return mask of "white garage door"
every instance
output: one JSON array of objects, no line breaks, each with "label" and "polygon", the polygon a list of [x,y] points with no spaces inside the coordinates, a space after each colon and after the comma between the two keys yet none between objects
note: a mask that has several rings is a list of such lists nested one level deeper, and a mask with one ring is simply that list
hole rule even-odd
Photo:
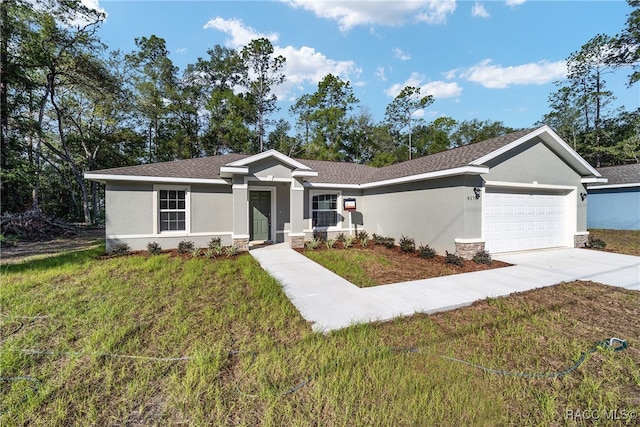
[{"label": "white garage door", "polygon": [[483,198],[483,231],[486,249],[491,253],[495,253],[566,246],[566,219],[566,195],[555,193],[544,193],[514,192],[513,190],[503,191],[487,188]]}]

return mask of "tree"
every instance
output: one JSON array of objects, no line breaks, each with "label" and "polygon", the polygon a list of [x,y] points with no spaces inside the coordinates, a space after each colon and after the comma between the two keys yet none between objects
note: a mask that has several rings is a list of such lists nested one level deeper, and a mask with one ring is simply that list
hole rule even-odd
[{"label": "tree", "polygon": [[580,50],[571,54],[567,61],[568,75],[571,90],[578,95],[578,103],[583,115],[584,131],[588,141],[588,150],[594,158],[595,167],[600,167],[600,158],[599,149],[602,145],[603,134],[602,123],[605,117],[606,106],[614,99],[613,94],[605,89],[604,74],[612,72],[612,57],[615,50],[615,41],[607,35],[599,34],[586,43]]},{"label": "tree", "polygon": [[291,125],[286,119],[281,119],[276,122],[275,129],[268,134],[267,147],[269,149],[274,149],[291,157],[291,156],[295,157],[301,154],[300,147],[296,138],[292,137],[288,134],[291,129]]},{"label": "tree", "polygon": [[146,121],[145,132],[148,136],[148,162],[172,160],[179,157],[171,146],[172,132],[169,131],[169,104],[176,98],[175,89],[177,85],[177,69],[171,61],[164,39],[154,36],[136,38],[135,43],[138,50],[127,55],[126,60],[138,71],[134,77],[137,94],[137,107]]},{"label": "tree", "polygon": [[633,8],[632,12],[627,16],[626,27],[620,35],[615,39],[615,46],[614,55],[609,61],[614,65],[631,65],[633,70],[632,74],[629,77],[628,85],[630,86],[640,81],[640,0],[627,0],[629,6]]},{"label": "tree", "polygon": [[543,116],[540,124],[545,124],[554,129],[562,139],[570,144],[574,150],[578,150],[579,135],[585,127],[584,123],[581,121],[582,115],[580,108],[578,106],[578,98],[576,93],[569,87],[563,86],[548,97],[549,104],[551,111]]},{"label": "tree", "polygon": [[506,134],[515,131],[516,129],[506,126],[501,121],[497,121],[473,119],[474,120],[463,121],[459,123],[451,135],[452,146],[457,147],[466,145],[482,141]]},{"label": "tree", "polygon": [[408,158],[412,159],[412,132],[414,119],[413,115],[420,110],[422,110],[434,102],[433,96],[429,95],[422,97],[420,96],[421,88],[412,86],[406,86],[401,91],[386,108],[386,119],[394,129],[400,133],[402,128],[407,128],[409,153]]},{"label": "tree", "polygon": [[345,156],[344,148],[348,144],[345,130],[349,128],[351,119],[349,114],[353,108],[359,101],[354,95],[349,82],[343,81],[338,77],[328,73],[318,85],[316,92],[310,95],[303,95],[294,105],[295,111],[301,112],[297,123],[304,122],[309,132],[308,142],[305,146],[305,151],[308,157],[316,159],[329,160],[344,160]]},{"label": "tree", "polygon": [[440,117],[425,126],[421,126],[416,129],[416,140],[415,147],[417,156],[423,156],[437,153],[448,149],[451,144],[451,135],[458,125],[457,121],[449,117]]},{"label": "tree", "polygon": [[286,61],[282,55],[274,56],[274,50],[270,41],[265,38],[259,38],[251,41],[248,45],[244,47],[241,54],[246,66],[248,70],[248,78],[244,84],[247,88],[255,103],[257,119],[256,133],[259,140],[259,152],[263,151],[265,128],[268,123],[267,117],[277,108],[275,103],[277,98],[273,92],[274,86],[284,83],[285,76],[281,73]]}]

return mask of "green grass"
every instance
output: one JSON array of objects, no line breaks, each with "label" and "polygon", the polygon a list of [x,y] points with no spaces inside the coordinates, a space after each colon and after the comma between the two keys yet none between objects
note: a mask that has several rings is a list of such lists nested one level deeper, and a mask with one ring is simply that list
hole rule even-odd
[{"label": "green grass", "polygon": [[[422,314],[381,324],[357,326],[325,335],[313,333],[274,280],[266,274],[249,254],[233,259],[178,259],[166,255],[98,259],[104,249],[98,248],[2,267],[0,372],[2,377],[29,377],[39,381],[0,381],[0,425],[274,425],[384,426],[441,425],[565,425],[565,410],[637,409],[640,380],[640,294],[590,283],[575,282],[500,299],[490,299],[460,310],[428,316]],[[490,374],[440,357],[451,356],[496,369],[532,372],[560,371],[573,363],[596,342],[612,335],[627,339],[631,348],[623,352],[597,351],[574,373],[556,380],[527,379]],[[119,358],[114,354],[154,358],[189,357],[185,362]],[[27,354],[24,349],[56,352],[51,354]]]},{"label": "green grass", "polygon": [[353,284],[359,287],[366,287],[378,285],[373,277],[367,273],[365,266],[374,263],[385,265],[391,264],[389,260],[382,256],[376,255],[371,252],[365,252],[345,250],[340,251],[336,250],[315,251],[309,250],[303,254],[317,263],[324,266]]}]

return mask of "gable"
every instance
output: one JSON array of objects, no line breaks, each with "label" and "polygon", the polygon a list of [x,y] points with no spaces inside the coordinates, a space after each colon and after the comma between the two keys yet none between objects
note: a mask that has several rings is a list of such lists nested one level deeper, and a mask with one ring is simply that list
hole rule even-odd
[{"label": "gable", "polygon": [[539,138],[535,138],[486,162],[490,168],[490,172],[483,176],[487,181],[497,181],[527,183],[534,183],[554,185],[579,185],[582,177],[554,151]]}]

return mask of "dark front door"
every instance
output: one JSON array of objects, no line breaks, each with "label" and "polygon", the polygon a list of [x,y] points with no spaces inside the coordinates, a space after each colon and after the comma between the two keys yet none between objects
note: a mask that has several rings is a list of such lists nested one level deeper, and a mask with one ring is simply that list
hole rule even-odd
[{"label": "dark front door", "polygon": [[250,193],[250,229],[251,240],[258,241],[263,241],[270,240],[271,200],[271,193],[267,191],[254,191]]}]

